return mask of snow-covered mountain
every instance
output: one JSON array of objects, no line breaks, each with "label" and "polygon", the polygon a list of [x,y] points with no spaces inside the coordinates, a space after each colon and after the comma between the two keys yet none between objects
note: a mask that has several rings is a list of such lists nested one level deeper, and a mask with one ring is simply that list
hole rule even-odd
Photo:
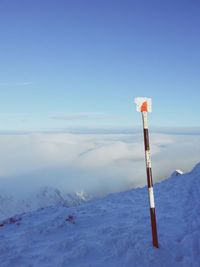
[{"label": "snow-covered mountain", "polygon": [[111,195],[101,199],[88,202],[72,207],[67,207],[60,204],[24,214],[2,221],[0,225],[0,267],[18,266],[23,267],[31,266],[38,267],[64,267],[68,266],[75,267],[134,267],[200,267],[200,163],[189,173],[178,175],[172,175],[169,179],[154,185],[158,230],[159,250],[152,247],[147,188],[140,188],[125,192]]},{"label": "snow-covered mountain", "polygon": [[13,215],[36,210],[42,208],[48,207],[54,205],[62,205],[67,207],[74,206],[78,205],[83,202],[89,201],[90,199],[89,195],[83,192],[78,192],[65,194],[61,193],[61,191],[56,188],[55,188],[47,186],[40,188],[40,189],[37,193],[33,194],[28,197],[20,198],[15,197],[11,195],[3,193],[0,193],[0,219],[4,219]]}]

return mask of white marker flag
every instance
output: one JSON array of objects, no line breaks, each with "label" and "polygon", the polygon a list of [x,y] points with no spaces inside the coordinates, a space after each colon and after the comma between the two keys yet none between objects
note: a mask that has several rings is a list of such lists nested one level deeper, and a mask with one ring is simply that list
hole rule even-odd
[{"label": "white marker flag", "polygon": [[136,104],[136,110],[139,112],[152,112],[152,102],[151,98],[141,97],[137,97],[137,99],[136,97],[134,101]]}]

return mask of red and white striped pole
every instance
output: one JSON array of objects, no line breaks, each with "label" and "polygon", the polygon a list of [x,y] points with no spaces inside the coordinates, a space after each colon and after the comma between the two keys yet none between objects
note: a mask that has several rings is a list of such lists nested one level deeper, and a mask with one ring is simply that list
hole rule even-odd
[{"label": "red and white striped pole", "polygon": [[150,151],[149,138],[148,127],[148,123],[147,114],[152,111],[151,108],[151,99],[149,98],[137,97],[139,98],[135,98],[135,102],[137,106],[137,111],[142,113],[142,118],[143,123],[144,143],[145,153],[146,167],[147,179],[148,191],[150,210],[151,225],[152,231],[152,238],[153,246],[157,248],[159,247],[158,242],[157,229],[156,220],[155,205],[153,187],[152,171],[151,166]]}]

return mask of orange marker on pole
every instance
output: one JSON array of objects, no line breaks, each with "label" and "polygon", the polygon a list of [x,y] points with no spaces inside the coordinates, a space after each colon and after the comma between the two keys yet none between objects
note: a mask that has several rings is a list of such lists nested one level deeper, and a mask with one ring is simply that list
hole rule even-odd
[{"label": "orange marker on pole", "polygon": [[136,110],[142,114],[143,127],[144,139],[145,154],[146,166],[147,178],[148,192],[149,198],[150,212],[151,222],[152,234],[152,238],[153,246],[157,248],[159,247],[158,242],[157,229],[156,220],[155,205],[153,187],[152,171],[151,167],[150,150],[149,141],[148,126],[147,113],[152,111],[151,103],[151,99],[150,98],[138,97],[139,98],[135,98],[136,108]]}]

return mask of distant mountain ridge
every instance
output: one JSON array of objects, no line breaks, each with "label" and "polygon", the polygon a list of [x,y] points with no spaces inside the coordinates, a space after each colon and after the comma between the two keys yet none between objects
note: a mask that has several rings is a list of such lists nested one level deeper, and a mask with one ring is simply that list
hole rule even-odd
[{"label": "distant mountain ridge", "polygon": [[[8,193],[0,192],[0,219],[4,219],[10,217],[14,215],[23,213],[36,210],[42,208],[48,207],[56,205],[61,205],[66,207],[70,207],[79,205],[84,202],[86,202],[95,198],[82,191],[76,191],[78,192],[64,194],[58,189],[54,187],[48,186],[43,186],[34,194],[28,197],[20,198],[15,197]],[[170,177],[178,176],[184,173],[180,170],[175,170]],[[196,166],[194,169],[199,167]]]},{"label": "distant mountain ridge", "polygon": [[4,219],[8,217],[12,216],[16,214],[24,213],[29,211],[33,211],[38,209],[56,205],[62,205],[68,207],[75,206],[88,201],[92,198],[84,192],[77,192],[65,194],[62,193],[59,189],[47,186],[45,186],[40,189],[38,193],[37,193],[32,196],[21,199],[15,197],[11,195],[3,193],[0,193],[0,219]]}]

